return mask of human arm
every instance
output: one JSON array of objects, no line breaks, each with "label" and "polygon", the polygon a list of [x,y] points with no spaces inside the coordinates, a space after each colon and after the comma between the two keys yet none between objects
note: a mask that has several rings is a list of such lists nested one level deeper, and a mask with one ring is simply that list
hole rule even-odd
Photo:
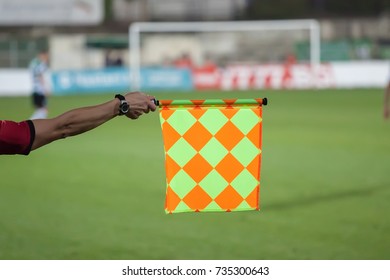
[{"label": "human arm", "polygon": [[[42,146],[50,143],[56,140],[80,134],[95,128],[119,115],[119,106],[120,102],[117,98],[102,104],[70,110],[57,117],[50,119],[44,119],[32,120],[35,128],[35,139],[30,150],[34,150]],[[150,97],[143,93],[139,92],[132,92],[125,95],[125,98],[129,105],[130,109],[126,116],[132,119],[136,119],[141,115],[150,111],[155,111],[156,107],[152,101],[153,97]]]}]

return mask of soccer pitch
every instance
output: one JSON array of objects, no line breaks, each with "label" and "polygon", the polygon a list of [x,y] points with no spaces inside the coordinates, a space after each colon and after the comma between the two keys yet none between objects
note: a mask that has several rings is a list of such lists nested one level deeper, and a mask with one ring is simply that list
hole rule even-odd
[{"label": "soccer pitch", "polygon": [[[28,156],[0,156],[0,259],[390,259],[390,121],[384,121],[382,116],[383,90],[362,90],[279,91],[155,93],[158,99],[241,98],[268,97],[269,103],[263,110],[263,154],[261,176],[261,212],[164,214],[165,186],[164,153],[158,113],[151,113],[135,121],[124,118],[117,118],[86,134],[55,142],[32,153]],[[92,105],[114,97],[110,95],[51,97],[49,101],[50,116],[55,116],[71,108]],[[29,117],[32,112],[29,99],[24,98],[0,98],[0,119],[22,120]]]}]

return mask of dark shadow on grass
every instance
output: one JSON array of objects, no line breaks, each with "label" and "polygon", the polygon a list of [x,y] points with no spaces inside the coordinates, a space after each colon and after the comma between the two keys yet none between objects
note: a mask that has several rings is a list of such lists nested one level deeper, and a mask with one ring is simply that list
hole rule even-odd
[{"label": "dark shadow on grass", "polygon": [[368,187],[365,189],[359,189],[333,193],[329,194],[324,194],[308,197],[301,198],[287,201],[273,203],[267,204],[262,204],[261,211],[273,211],[284,210],[288,209],[297,208],[329,202],[334,201],[341,200],[353,197],[359,197],[363,196],[372,195],[380,191],[389,190],[390,186],[376,186],[374,187]]}]

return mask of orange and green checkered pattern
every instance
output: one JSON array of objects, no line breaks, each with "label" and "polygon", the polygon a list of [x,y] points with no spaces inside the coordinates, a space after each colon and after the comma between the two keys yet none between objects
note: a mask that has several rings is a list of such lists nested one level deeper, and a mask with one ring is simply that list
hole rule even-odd
[{"label": "orange and green checkered pattern", "polygon": [[160,101],[160,118],[164,142],[165,154],[166,179],[167,183],[165,209],[166,213],[212,211],[234,211],[259,210],[261,151],[262,112],[261,99],[253,99],[247,100],[237,99],[235,100],[185,100],[180,101],[164,100]]}]

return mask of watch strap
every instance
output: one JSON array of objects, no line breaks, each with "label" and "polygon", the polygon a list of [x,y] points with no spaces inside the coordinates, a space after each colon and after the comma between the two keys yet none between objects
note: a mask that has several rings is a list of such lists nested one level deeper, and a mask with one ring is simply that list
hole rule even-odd
[{"label": "watch strap", "polygon": [[116,94],[115,97],[116,98],[117,98],[122,101],[126,99],[125,98],[124,96],[120,94]]},{"label": "watch strap", "polygon": [[122,110],[122,106],[125,102],[127,105],[127,102],[124,96],[120,94],[116,94],[115,97],[116,98],[120,100],[119,111],[119,115],[123,115],[125,114]]}]

